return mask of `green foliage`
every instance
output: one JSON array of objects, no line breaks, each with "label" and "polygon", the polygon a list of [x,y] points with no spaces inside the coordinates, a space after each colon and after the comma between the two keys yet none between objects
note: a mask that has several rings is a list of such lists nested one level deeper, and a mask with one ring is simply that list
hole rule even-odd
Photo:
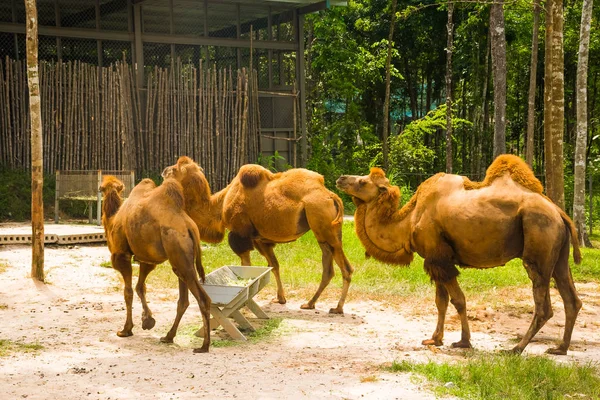
[{"label": "green foliage", "polygon": [[293,167],[288,163],[287,163],[285,158],[278,153],[276,150],[273,155],[267,156],[260,153],[258,159],[257,163],[268,169],[272,172],[279,172],[288,170]]},{"label": "green foliage", "polygon": [[[393,372],[412,373],[424,376],[431,381],[436,394],[442,396],[455,396],[460,398],[494,400],[515,399],[557,399],[577,397],[586,398],[598,398],[600,394],[600,371],[595,364],[558,363],[549,358],[536,356],[506,355],[474,352],[467,355],[467,359],[458,363],[437,363],[433,361],[426,363],[415,363],[407,361],[394,362],[389,370]],[[444,386],[450,381],[454,384]]]}]

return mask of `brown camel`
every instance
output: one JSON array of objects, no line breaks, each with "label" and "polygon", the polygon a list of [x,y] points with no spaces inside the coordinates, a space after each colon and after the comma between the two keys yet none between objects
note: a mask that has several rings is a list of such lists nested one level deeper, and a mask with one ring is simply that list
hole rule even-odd
[{"label": "brown camel", "polygon": [[465,348],[471,347],[465,297],[457,282],[458,270],[456,266],[483,269],[502,265],[514,258],[520,258],[533,284],[535,311],[532,323],[520,342],[511,351],[521,353],[532,338],[553,314],[549,291],[550,280],[553,276],[564,303],[566,319],[562,344],[547,351],[552,354],[567,354],[574,325],[581,303],[575,289],[568,261],[571,240],[573,247],[573,256],[576,263],[580,263],[581,257],[573,223],[565,213],[541,193],[542,187],[529,168],[519,157],[504,155],[497,158],[488,169],[485,180],[479,184],[457,175],[440,173],[423,182],[408,203],[398,211],[400,192],[398,186],[391,186],[382,169],[372,168],[368,176],[341,176],[337,182],[337,187],[351,195],[357,207],[355,215],[356,231],[367,252],[374,257],[385,262],[406,265],[411,263],[414,251],[424,258],[424,268],[436,286],[437,325],[431,339],[422,342],[426,345],[442,345],[445,317],[449,298],[460,316],[462,328],[461,340],[451,346]]},{"label": "brown camel", "polygon": [[209,321],[211,300],[199,283],[197,272],[204,281],[205,274],[201,261],[200,236],[196,225],[185,212],[183,207],[184,201],[181,184],[173,179],[167,179],[158,188],[151,179],[145,179],[135,186],[127,200],[123,202],[120,194],[124,187],[122,182],[113,176],[105,176],[100,189],[103,194],[103,213],[102,220],[105,230],[113,268],[120,272],[124,281],[124,295],[127,311],[126,321],[123,330],[116,334],[121,337],[127,337],[133,335],[132,308],[133,293],[132,286],[132,255],[139,261],[140,269],[136,291],[141,300],[143,308],[142,319],[142,329],[150,329],[154,327],[155,321],[145,299],[146,291],[145,282],[147,275],[159,264],[168,260],[179,279],[179,297],[176,317],[172,327],[165,337],[159,339],[164,343],[172,343],[181,319],[189,304],[188,289],[192,292],[199,305],[203,321],[204,340],[201,348],[194,349],[194,352],[208,352],[210,341]]},{"label": "brown camel", "polygon": [[277,281],[277,301],[283,305],[286,300],[280,277],[279,264],[273,250],[275,244],[295,241],[309,230],[313,231],[321,248],[323,271],[321,282],[314,296],[300,308],[313,310],[317,300],[334,275],[333,260],[338,264],[344,280],[341,297],[336,308],[330,309],[330,313],[343,313],[343,307],[350,283],[353,270],[342,249],[343,204],[338,196],[325,188],[323,176],[305,169],[296,169],[274,174],[261,166],[252,164],[243,166],[227,188],[211,196],[209,186],[200,167],[189,158],[181,156],[176,165],[168,167],[163,171],[163,177],[173,177],[182,183],[187,211],[198,226],[203,238],[207,236],[214,239],[223,238],[224,230],[229,229],[228,240],[231,248],[241,259],[242,265],[250,265],[250,251],[256,249],[266,258]]}]

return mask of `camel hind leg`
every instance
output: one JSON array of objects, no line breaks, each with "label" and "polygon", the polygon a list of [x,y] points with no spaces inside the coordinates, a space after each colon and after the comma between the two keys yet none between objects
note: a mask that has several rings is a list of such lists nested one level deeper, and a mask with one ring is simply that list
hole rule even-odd
[{"label": "camel hind leg", "polygon": [[578,313],[582,306],[582,303],[577,294],[572,277],[569,262],[569,255],[570,247],[567,240],[561,250],[560,255],[553,272],[553,277],[560,294],[563,300],[565,312],[565,327],[563,337],[563,341],[557,347],[546,350],[548,354],[566,355],[570,344],[573,330]]},{"label": "camel hind leg", "polygon": [[307,206],[306,211],[307,220],[310,228],[313,232],[321,248],[323,254],[322,259],[323,273],[320,285],[317,291],[313,297],[307,304],[308,308],[314,308],[314,304],[325,288],[330,282],[334,275],[332,260],[334,260],[340,269],[343,279],[343,283],[342,292],[337,307],[329,309],[329,312],[333,314],[343,314],[343,308],[350,285],[352,276],[354,270],[344,253],[342,245],[342,224],[333,224],[333,218],[337,213],[335,204],[330,208],[321,206],[317,207],[313,207]]},{"label": "camel hind leg", "polygon": [[176,317],[172,326],[168,333],[163,337],[159,339],[163,343],[173,343],[173,340],[176,335],[177,330],[182,317],[187,309],[189,305],[188,288],[184,280],[178,275],[179,279],[179,296],[177,304],[177,310]]},{"label": "camel hind leg", "polygon": [[280,275],[280,268],[279,263],[275,255],[274,250],[275,244],[273,243],[265,242],[257,240],[253,240],[253,245],[261,254],[267,260],[268,264],[272,269],[273,274],[275,277],[277,285],[277,302],[280,304],[286,304],[286,299]]},{"label": "camel hind leg", "polygon": [[527,331],[520,341],[512,350],[512,352],[520,354],[535,335],[553,315],[549,290],[550,274],[549,270],[544,271],[544,265],[548,265],[548,263],[542,264],[537,264],[524,258],[523,263],[530,279],[533,285],[533,294],[535,307],[533,319]]},{"label": "camel hind leg", "polygon": [[126,306],[126,321],[122,330],[117,332],[118,337],[127,337],[133,335],[132,330],[133,326],[132,313],[133,291],[132,286],[132,274],[131,255],[120,253],[120,254],[111,254],[111,261],[113,268],[120,272],[123,278],[124,284],[124,298]]},{"label": "camel hind leg", "polygon": [[155,320],[152,315],[151,311],[147,304],[146,297],[146,287],[145,282],[149,273],[155,269],[156,265],[140,262],[140,269],[138,281],[136,287],[136,292],[142,303],[143,310],[142,317],[142,329],[147,330],[152,329],[155,325]]},{"label": "camel hind leg", "polygon": [[325,288],[330,282],[334,275],[335,275],[333,265],[333,248],[327,243],[323,242],[319,242],[322,252],[322,259],[323,271],[321,281],[319,286],[316,292],[312,298],[305,304],[300,307],[303,309],[314,309],[317,300]]}]

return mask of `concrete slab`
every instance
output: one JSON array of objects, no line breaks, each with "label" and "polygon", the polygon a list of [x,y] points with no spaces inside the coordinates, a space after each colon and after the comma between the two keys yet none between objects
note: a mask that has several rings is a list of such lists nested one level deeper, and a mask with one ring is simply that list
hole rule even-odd
[{"label": "concrete slab", "polygon": [[[45,243],[66,244],[104,242],[106,241],[104,230],[102,226],[83,224],[64,224],[46,223],[44,227]],[[0,226],[0,244],[31,244],[32,231],[30,223],[2,223]]]}]

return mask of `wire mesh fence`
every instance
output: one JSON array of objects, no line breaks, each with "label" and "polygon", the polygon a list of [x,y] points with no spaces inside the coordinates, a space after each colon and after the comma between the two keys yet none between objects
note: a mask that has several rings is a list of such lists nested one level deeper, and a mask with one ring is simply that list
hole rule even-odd
[{"label": "wire mesh fence", "polygon": [[[156,78],[156,69],[172,69],[178,66],[189,65],[197,69],[202,63],[204,70],[229,71],[235,78],[239,70],[253,70],[256,80],[249,80],[251,86],[248,90],[256,93],[256,98],[251,97],[248,104],[250,129],[258,129],[261,135],[248,162],[257,162],[259,151],[270,157],[276,151],[294,165],[300,126],[296,66],[297,37],[295,21],[296,15],[291,3],[253,2],[225,2],[213,0],[146,0],[135,7],[132,1],[96,0],[38,0],[39,25],[39,59],[53,65],[72,65],[51,77],[57,81],[52,93],[41,94],[49,101],[46,126],[56,126],[56,116],[64,112],[57,98],[57,92],[67,93],[80,78],[75,65],[89,72],[91,78],[93,67],[105,69],[95,71],[97,81],[116,79],[107,72],[124,63],[131,70],[130,83],[136,90],[130,97],[140,102],[141,112],[146,114],[148,97]],[[25,76],[17,76],[23,65],[16,67],[11,63],[25,61],[25,9],[22,0],[0,1],[0,59],[3,63],[5,87],[14,86],[15,106],[7,96],[0,97],[0,109],[18,109],[20,114],[27,106]],[[6,112],[0,114],[0,125],[8,128],[7,135],[18,141],[27,136],[28,122],[26,118],[17,124]],[[78,169],[89,168],[89,153],[100,149],[79,147],[68,151],[81,152],[75,159],[83,163],[72,167]],[[26,167],[27,149],[21,146],[10,161],[3,157],[2,166],[19,164]],[[182,69],[183,75],[177,78],[180,87],[194,86],[194,78]],[[140,161],[139,165],[130,166],[139,172],[146,169],[163,167]],[[192,155],[196,149],[190,147],[176,150]],[[114,120],[119,119],[110,114],[119,112],[116,106],[106,114]],[[9,66],[16,69],[14,75],[7,75]],[[118,137],[120,132],[114,131],[111,136]],[[58,161],[49,165],[56,169]],[[117,123],[111,129],[121,129]],[[141,61],[144,67],[135,67]],[[233,129],[230,124],[224,129]],[[123,84],[115,80],[114,85]],[[57,149],[62,153],[68,150]]]}]

